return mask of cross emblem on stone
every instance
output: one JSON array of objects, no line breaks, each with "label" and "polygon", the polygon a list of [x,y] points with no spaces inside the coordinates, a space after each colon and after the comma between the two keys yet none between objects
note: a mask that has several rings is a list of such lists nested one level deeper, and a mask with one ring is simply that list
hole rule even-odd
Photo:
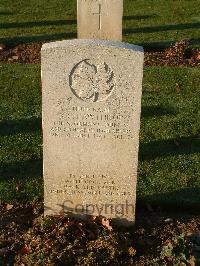
[{"label": "cross emblem on stone", "polygon": [[93,13],[93,15],[98,15],[99,17],[99,26],[98,30],[101,30],[102,24],[102,15],[104,15],[104,13],[102,13],[102,6],[103,5],[99,4],[99,9],[98,13]]},{"label": "cross emblem on stone", "polygon": [[122,41],[122,26],[123,4],[123,0],[77,0],[77,19],[78,39],[97,39],[109,40]]}]

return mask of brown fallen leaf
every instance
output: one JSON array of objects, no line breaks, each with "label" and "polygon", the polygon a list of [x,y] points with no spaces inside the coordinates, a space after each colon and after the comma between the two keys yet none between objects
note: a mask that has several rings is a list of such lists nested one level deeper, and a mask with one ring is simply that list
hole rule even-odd
[{"label": "brown fallen leaf", "polygon": [[17,60],[19,59],[19,56],[18,55],[14,55],[13,54],[12,59]]},{"label": "brown fallen leaf", "polygon": [[65,213],[62,209],[59,213],[59,217],[62,218],[64,218],[65,214]]},{"label": "brown fallen leaf", "polygon": [[4,44],[0,43],[0,51],[4,50],[6,47]]},{"label": "brown fallen leaf", "polygon": [[64,227],[71,227],[75,225],[76,225],[75,221],[71,220],[73,221],[68,221],[64,223]]},{"label": "brown fallen leaf", "polygon": [[6,205],[6,210],[11,210],[13,207],[13,205],[9,204]]},{"label": "brown fallen leaf", "polygon": [[129,255],[133,257],[134,256],[135,256],[137,252],[135,248],[133,247],[129,247],[128,251]]},{"label": "brown fallen leaf", "polygon": [[97,220],[97,216],[88,215],[87,217],[87,221],[92,222]]},{"label": "brown fallen leaf", "polygon": [[112,231],[112,227],[110,225],[110,221],[108,219],[104,218],[102,218],[101,222],[104,227],[105,227],[110,231]]},{"label": "brown fallen leaf", "polygon": [[189,266],[195,266],[196,264],[196,260],[194,256],[190,256],[189,262]]},{"label": "brown fallen leaf", "polygon": [[200,60],[200,51],[197,51],[195,55],[195,58],[196,60]]},{"label": "brown fallen leaf", "polygon": [[25,246],[21,249],[21,253],[26,254],[30,254],[31,252],[30,246],[29,248],[25,243]]},{"label": "brown fallen leaf", "polygon": [[17,184],[15,188],[16,192],[19,192],[20,190],[20,185]]}]

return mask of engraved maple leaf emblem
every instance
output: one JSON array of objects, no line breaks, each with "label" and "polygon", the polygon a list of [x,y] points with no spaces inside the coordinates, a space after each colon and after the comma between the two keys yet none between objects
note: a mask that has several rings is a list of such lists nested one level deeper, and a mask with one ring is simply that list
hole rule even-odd
[{"label": "engraved maple leaf emblem", "polygon": [[106,100],[112,91],[114,87],[114,74],[111,68],[104,62],[99,64],[95,64],[91,63],[89,59],[85,59],[76,65],[72,70],[70,77],[70,86],[73,92],[79,99],[90,102],[94,102]]}]

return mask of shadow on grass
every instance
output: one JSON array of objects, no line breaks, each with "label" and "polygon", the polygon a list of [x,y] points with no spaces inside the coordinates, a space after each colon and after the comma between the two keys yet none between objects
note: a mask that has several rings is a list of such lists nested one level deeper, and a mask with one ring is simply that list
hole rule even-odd
[{"label": "shadow on grass", "polygon": [[137,43],[137,45],[142,46],[144,47],[145,51],[162,51],[170,46],[175,44],[175,41],[170,40],[166,40],[166,41],[148,42]]},{"label": "shadow on grass", "polygon": [[177,112],[173,107],[169,107],[167,108],[163,106],[160,106],[156,105],[154,106],[142,106],[142,111],[141,116],[144,117],[160,116],[167,115],[173,115],[177,114]]},{"label": "shadow on grass", "polygon": [[[49,26],[54,26],[71,25],[75,25],[77,24],[77,20],[67,19],[69,20],[59,20],[41,21],[22,22],[20,22],[4,23],[0,24],[0,29],[6,29],[23,28],[42,27]],[[135,16],[124,16],[123,19],[126,20],[136,20],[152,18],[153,17],[157,17],[154,15],[137,15]],[[12,13],[6,12],[0,12],[0,15],[12,15]]]},{"label": "shadow on grass", "polygon": [[152,160],[158,157],[164,157],[177,155],[186,154],[192,154],[200,152],[200,138],[197,136],[192,136],[188,137],[183,137],[165,140],[152,141],[152,142],[144,144],[145,143],[140,143],[140,148],[139,157],[140,161]]},{"label": "shadow on grass", "polygon": [[68,25],[72,25],[77,23],[76,20],[55,20],[51,21],[42,21],[24,22],[20,22],[4,23],[0,24],[0,29],[6,29],[23,28],[42,27],[47,26],[55,26]]},{"label": "shadow on grass", "polygon": [[[62,40],[77,38],[77,33],[73,32],[64,32],[66,33],[52,34],[48,35],[48,34],[43,35],[27,36],[20,36],[12,37],[0,38],[0,42],[5,44],[9,47],[12,47],[19,44],[29,43],[40,42],[45,42]],[[150,42],[145,42],[139,43],[141,42],[134,42],[133,40],[128,42],[133,43],[144,47],[145,51],[159,51],[165,49],[171,45],[175,43],[175,41],[173,40],[169,40]],[[191,45],[199,45],[200,43],[200,39],[193,39],[190,41]],[[129,35],[127,33],[125,37],[124,35],[124,39]]]},{"label": "shadow on grass", "polygon": [[[30,43],[41,42],[56,41],[64,39],[70,39],[77,38],[77,33],[71,32],[67,32],[69,33],[50,34],[49,36],[48,34],[44,35],[28,36],[22,36],[12,37],[0,38],[0,43],[3,43],[10,47],[12,47],[19,44]],[[158,50],[162,50],[170,46],[170,45],[175,43],[175,41],[169,41],[148,42],[138,43],[134,43],[144,47],[146,51]],[[197,39],[196,43],[198,44],[200,41]]]},{"label": "shadow on grass", "polygon": [[[145,51],[161,51],[176,43],[176,41],[172,40],[166,40],[162,41],[152,42],[147,42],[137,43],[137,45],[143,46],[145,49]],[[200,39],[192,39],[190,40],[189,41],[191,46],[200,45]]]},{"label": "shadow on grass", "polygon": [[[9,15],[7,16],[12,15],[13,15],[13,13],[5,11],[1,11],[3,12],[0,12],[0,16],[3,15],[1,16]],[[2,25],[1,23],[0,27],[1,29],[1,25]]]},{"label": "shadow on grass", "polygon": [[157,16],[154,14],[152,15],[142,15],[128,16],[123,16],[123,20],[136,20],[147,19],[152,18]]},{"label": "shadow on grass", "polygon": [[68,39],[77,38],[77,34],[72,32],[70,32],[66,33],[55,34],[45,35],[27,36],[21,36],[9,38],[0,38],[0,42],[12,46],[19,44],[27,43],[40,42],[55,41],[63,39]]},{"label": "shadow on grass", "polygon": [[12,178],[17,178],[19,179],[41,177],[42,175],[42,159],[32,159],[34,160],[21,161],[17,162],[5,163],[6,162],[0,163],[0,180],[4,180]]},{"label": "shadow on grass", "polygon": [[148,202],[154,209],[161,208],[162,210],[181,211],[186,211],[189,213],[194,213],[198,212],[199,214],[200,204],[200,188],[190,187],[186,188],[185,188],[171,192],[161,193],[151,195],[139,198],[137,201],[137,208],[143,208]]},{"label": "shadow on grass", "polygon": [[42,122],[41,118],[33,117],[32,118],[26,119],[15,120],[5,121],[1,121],[0,124],[0,136],[3,136],[14,135],[18,133],[25,132],[32,132],[42,130],[42,127],[41,129]]},{"label": "shadow on grass", "polygon": [[150,26],[138,28],[124,29],[123,32],[124,34],[139,33],[148,33],[164,31],[177,30],[194,29],[192,28],[196,29],[200,28],[200,23],[198,22],[194,23],[190,23],[169,25],[157,26]]}]

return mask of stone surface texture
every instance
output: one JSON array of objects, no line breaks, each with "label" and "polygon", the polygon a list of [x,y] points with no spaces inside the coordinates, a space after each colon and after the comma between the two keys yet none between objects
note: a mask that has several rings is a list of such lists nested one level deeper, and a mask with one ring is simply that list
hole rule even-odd
[{"label": "stone surface texture", "polygon": [[78,27],[78,39],[100,39],[107,40],[122,41],[122,27],[123,5],[123,0],[77,0],[77,9],[78,17],[77,15]]},{"label": "stone surface texture", "polygon": [[41,48],[42,59],[43,139],[44,178],[45,192],[45,215],[72,214],[85,217],[85,214],[94,215],[102,215],[125,224],[134,223],[137,175],[138,153],[143,69],[143,51],[141,47],[119,42],[87,40],[71,40],[46,44]]}]

